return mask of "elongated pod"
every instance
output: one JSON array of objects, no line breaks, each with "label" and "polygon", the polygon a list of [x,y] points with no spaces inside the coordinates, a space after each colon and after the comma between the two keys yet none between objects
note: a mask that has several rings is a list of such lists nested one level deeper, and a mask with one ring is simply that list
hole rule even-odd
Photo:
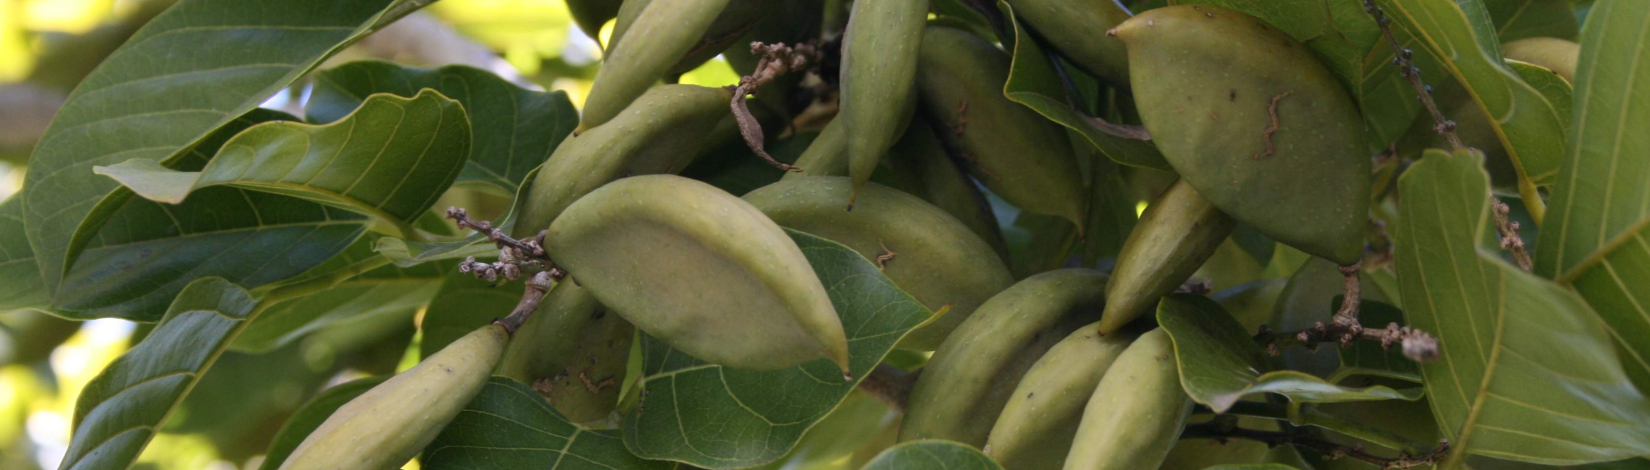
[{"label": "elongated pod", "polygon": [[843,177],[810,177],[778,182],[751,192],[743,198],[780,225],[836,241],[873,260],[891,252],[892,256],[882,262],[884,273],[897,285],[933,311],[950,304],[950,311],[929,324],[910,333],[899,345],[910,349],[932,350],[987,299],[1014,282],[1006,267],[987,244],[954,217],[914,196],[871,182],[860,188],[855,211],[845,211],[843,203],[854,191],[852,182]]},{"label": "elongated pod", "polygon": [[1128,19],[1132,13],[1117,0],[1008,0],[1014,12],[1044,39],[1045,43],[1084,70],[1113,84],[1127,85],[1129,80],[1127,51],[1122,43],[1114,38],[1095,34],[1113,27]]},{"label": "elongated pod", "polygon": [[844,37],[840,73],[840,119],[844,121],[850,175],[858,188],[868,181],[878,161],[898,138],[905,104],[910,97],[918,66],[919,46],[924,37],[922,32],[928,13],[928,0],[876,0],[854,2]]},{"label": "elongated pod", "polygon": [[1106,290],[1107,301],[1099,329],[1102,334],[1108,334],[1154,309],[1160,298],[1173,292],[1211,256],[1236,226],[1236,221],[1223,213],[1183,180],[1175,183],[1147,207],[1124,243]]},{"label": "elongated pod", "polygon": [[730,0],[672,0],[648,3],[625,33],[631,40],[621,42],[617,41],[609,48],[586,99],[582,120],[575,134],[580,134],[612,119],[629,106],[663,76],[696,45]]},{"label": "elongated pod", "polygon": [[1502,45],[1502,51],[1506,58],[1526,62],[1547,68],[1570,83],[1574,83],[1576,67],[1579,61],[1580,45],[1573,41],[1548,37],[1533,37],[1508,42]]},{"label": "elongated pod", "polygon": [[[779,0],[727,0],[726,5],[694,43],[668,68],[662,77],[676,76],[694,69],[725,50],[781,6]],[[641,15],[654,1],[650,0],[626,0],[617,13],[614,29],[607,45],[609,51],[619,47],[630,30],[637,25]],[[667,3],[680,0],[666,0]],[[748,42],[745,49],[748,53]]]},{"label": "elongated pod", "polygon": [[1062,468],[1067,452],[1071,447],[1088,402],[1103,375],[1134,339],[1134,335],[1121,332],[1109,335],[1100,335],[1097,322],[1076,330],[1044,354],[1021,379],[991,431],[986,448],[986,453],[1006,468],[1021,470],[1057,470]]},{"label": "elongated pod", "polygon": [[960,153],[965,167],[993,192],[1023,210],[1066,218],[1083,229],[1088,198],[1070,141],[1064,128],[1023,105],[1009,100],[1003,93],[1010,64],[1008,55],[983,39],[963,30],[940,26],[930,26],[924,30],[918,77],[923,113],[944,126],[935,130]]},{"label": "elongated pod", "polygon": [[558,412],[572,422],[582,424],[598,422],[608,418],[618,402],[619,382],[623,381],[634,328],[621,317],[608,311],[585,289],[572,282],[561,282],[549,291],[538,310],[519,327],[498,365],[495,373],[534,386]]},{"label": "elongated pod", "polygon": [[987,242],[1005,263],[1009,262],[1008,248],[999,228],[998,221],[983,193],[968,175],[952,160],[938,140],[932,127],[923,121],[912,125],[895,147],[895,160],[906,160],[920,176],[921,186],[919,196],[955,217]]},{"label": "elongated pod", "polygon": [[604,126],[566,139],[556,148],[535,177],[514,234],[518,237],[530,236],[545,228],[574,201],[604,184],[627,175],[677,173],[690,164],[713,129],[727,114],[732,92],[723,89],[684,85],[661,85],[650,90],[637,100],[637,104]]},{"label": "elongated pod", "polygon": [[1208,5],[1185,5],[1153,9],[1129,19],[1109,32],[1126,44],[1134,97],[1143,122],[1159,149],[1181,177],[1222,211],[1278,241],[1346,266],[1358,261],[1362,254],[1370,195],[1370,153],[1365,144],[1365,123],[1355,103],[1333,73],[1304,45],[1261,20],[1236,11]]},{"label": "elongated pod", "polygon": [[550,256],[598,300],[643,331],[698,359],[735,368],[767,370],[787,368],[815,358],[828,358],[847,371],[847,344],[840,320],[816,274],[796,244],[779,226],[748,203],[705,183],[672,175],[647,175],[621,179],[600,188],[574,203],[551,224],[545,240]]},{"label": "elongated pod", "polygon": [[1193,402],[1181,387],[1173,341],[1164,330],[1154,329],[1140,337],[1121,354],[1103,376],[1087,404],[1073,443],[1064,463],[1065,470],[1129,470],[1158,468],[1176,441],[1190,414]]},{"label": "elongated pod", "polygon": [[937,438],[983,446],[1015,387],[1029,368],[1056,343],[1084,324],[1092,322],[1103,301],[1102,291],[1106,276],[1090,269],[1064,269],[1042,273],[1026,279],[993,297],[952,333],[934,354],[912,390],[900,435],[900,441]]},{"label": "elongated pod", "polygon": [[501,355],[509,336],[503,326],[490,324],[468,334],[427,358],[416,366],[376,386],[342,406],[308,436],[281,465],[281,470],[327,469],[348,470],[375,470],[400,467],[416,455],[445,427],[482,388]]}]

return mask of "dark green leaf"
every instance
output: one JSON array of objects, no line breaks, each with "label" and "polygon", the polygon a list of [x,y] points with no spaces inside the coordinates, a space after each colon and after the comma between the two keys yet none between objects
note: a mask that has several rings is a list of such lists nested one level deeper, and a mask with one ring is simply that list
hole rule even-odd
[{"label": "dark green leaf", "polygon": [[919,440],[899,444],[884,451],[865,466],[862,470],[1002,470],[1002,467],[981,452],[965,444],[941,440]]},{"label": "dark green leaf", "polygon": [[245,290],[220,278],[204,278],[192,283],[179,294],[162,321],[142,342],[109,365],[84,388],[76,402],[73,439],[60,466],[60,470],[126,468],[135,460],[170,413],[224,350],[255,308],[256,303]]},{"label": "dark green leaf", "polygon": [[[1494,23],[1496,36],[1501,43],[1532,37],[1551,37],[1569,39],[1576,37],[1580,27],[1570,0],[1484,0],[1484,4]],[[1558,107],[1562,111],[1568,107]]]},{"label": "dark green leaf", "polygon": [[578,114],[564,91],[542,92],[524,89],[483,70],[462,66],[450,66],[434,69],[405,67],[389,62],[364,61],[354,62],[320,72],[315,78],[316,84],[306,107],[307,119],[316,122],[332,122],[343,118],[373,94],[388,93],[410,98],[424,89],[432,89],[461,103],[474,130],[469,158],[454,184],[473,182],[488,184],[512,194],[531,170],[545,161],[560,142],[570,134],[578,122]]},{"label": "dark green leaf", "polygon": [[296,411],[278,431],[266,454],[266,458],[260,466],[258,470],[277,470],[285,460],[313,430],[317,428],[335,411],[346,403],[389,378],[381,376],[358,379],[331,387],[318,394]]},{"label": "dark green leaf", "polygon": [[501,377],[494,377],[425,450],[421,467],[430,470],[498,470],[531,468],[554,469],[580,469],[667,470],[677,467],[674,463],[639,459],[626,450],[618,431],[582,428],[570,423],[557,412],[536,392],[524,385]]},{"label": "dark green leaf", "polygon": [[1650,34],[1643,25],[1650,19],[1650,3],[1627,1],[1600,1],[1584,34],[1576,87],[1575,115],[1565,163],[1551,196],[1551,211],[1536,253],[1534,273],[1572,285],[1603,319],[1621,354],[1626,370],[1640,390],[1650,391],[1650,287],[1650,219],[1650,192],[1643,189],[1650,176],[1650,160],[1644,157],[1650,149],[1650,137],[1637,124],[1650,121],[1650,94],[1632,91],[1635,83],[1650,83]]},{"label": "dark green leaf", "polygon": [[410,100],[383,94],[368,98],[356,112],[337,122],[318,126],[296,123],[276,123],[254,126],[229,139],[201,171],[175,171],[153,160],[133,159],[110,166],[94,166],[96,173],[109,176],[146,199],[178,205],[192,192],[205,187],[226,186],[293,196],[371,216],[395,225],[404,234],[416,234],[412,225],[454,181],[469,154],[470,125],[460,104],[433,91],[423,91]]},{"label": "dark green leaf", "polygon": [[521,299],[524,289],[523,281],[490,283],[452,268],[445,276],[438,290],[430,301],[421,324],[423,334],[420,344],[420,357],[426,357],[439,351],[452,342],[497,318],[508,314]]},{"label": "dark green leaf", "polygon": [[1440,360],[1420,365],[1428,396],[1445,438],[1451,440],[1451,463],[1458,462],[1468,453],[1554,465],[1621,459],[1650,453],[1650,403],[1629,381],[1599,317],[1574,293],[1523,271],[1474,247],[1489,219],[1489,184],[1478,153],[1466,152],[1452,154],[1432,150],[1400,178],[1400,191],[1406,195],[1395,234],[1397,272],[1410,326],[1436,334],[1442,347]]},{"label": "dark green leaf", "polygon": [[[232,344],[232,349],[252,352],[267,351],[334,324],[373,316],[402,314],[416,310],[428,303],[440,287],[445,271],[440,265],[427,264],[409,268],[390,266],[378,267],[323,291],[274,304],[259,315]],[[300,276],[296,280],[311,279],[364,263],[379,264],[384,262],[383,258],[372,252],[372,245],[381,237],[371,234],[358,240],[338,256]]]},{"label": "dark green leaf", "polygon": [[1245,395],[1268,392],[1281,394],[1294,401],[1311,403],[1398,399],[1415,400],[1421,397],[1421,389],[1396,390],[1383,386],[1360,388],[1341,387],[1309,374],[1288,370],[1270,371],[1263,352],[1247,331],[1217,303],[1205,297],[1178,293],[1161,301],[1157,314],[1158,323],[1174,340],[1182,385],[1195,402],[1209,406],[1217,412],[1224,412]]},{"label": "dark green leaf", "polygon": [[131,194],[109,179],[92,174],[91,167],[138,159],[172,165],[218,129],[242,116],[344,46],[429,2],[425,0],[183,0],[144,26],[79,84],[35,148],[25,185],[27,234],[36,252],[48,293],[57,293],[69,269]]},{"label": "dark green leaf", "polygon": [[0,278],[5,280],[0,286],[0,312],[28,309],[44,309],[51,301],[46,291],[33,252],[25,235],[23,199],[18,195],[0,202]]},{"label": "dark green leaf", "polygon": [[901,415],[893,411],[880,399],[862,391],[850,394],[839,406],[806,433],[800,443],[784,458],[753,469],[758,470],[781,470],[825,465],[851,455],[885,429],[898,426]]},{"label": "dark green leaf", "polygon": [[827,360],[815,360],[790,369],[775,371],[738,370],[698,361],[647,335],[640,335],[643,368],[641,400],[635,412],[624,413],[625,446],[644,458],[679,461],[706,468],[742,468],[771,462],[785,455],[812,426],[829,413],[908,331],[928,320],[932,313],[885,278],[873,263],[843,245],[800,232],[786,230],[805,254],[826,289],[848,335],[852,380],[842,380],[841,371]]}]

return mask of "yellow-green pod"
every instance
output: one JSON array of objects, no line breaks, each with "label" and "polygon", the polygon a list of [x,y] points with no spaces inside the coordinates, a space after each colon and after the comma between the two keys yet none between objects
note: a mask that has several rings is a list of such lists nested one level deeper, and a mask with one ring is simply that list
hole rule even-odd
[{"label": "yellow-green pod", "polygon": [[[719,54],[732,45],[781,5],[778,0],[728,0],[726,5],[708,27],[665,73],[662,77],[671,77],[690,71]],[[615,26],[607,45],[608,51],[618,47],[628,31],[636,25],[641,15],[653,0],[627,0],[617,12]],[[748,54],[748,42],[745,46]]]},{"label": "yellow-green pod", "polygon": [[644,175],[615,180],[575,202],[551,224],[545,240],[550,256],[596,299],[646,333],[697,359],[740,369],[772,370],[792,367],[812,359],[825,358],[847,371],[847,343],[840,320],[820,280],[799,248],[779,226],[747,202],[703,182],[672,175]]},{"label": "yellow-green pod", "polygon": [[1127,46],[1133,94],[1142,120],[1159,149],[1181,177],[1222,211],[1280,242],[1345,266],[1361,259],[1370,195],[1370,153],[1366,146],[1364,121],[1355,103],[1333,73],[1302,44],[1266,22],[1240,12],[1208,5],[1181,5],[1143,11],[1110,31]]},{"label": "yellow-green pod", "polygon": [[1174,445],[1190,414],[1193,403],[1180,384],[1177,361],[1172,340],[1165,330],[1155,329],[1140,337],[1123,352],[1105,373],[1085,407],[1082,419],[1064,465],[1066,470],[1133,470],[1158,468]]},{"label": "yellow-green pod", "polygon": [[838,117],[843,123],[846,135],[849,172],[857,188],[868,182],[880,159],[898,138],[905,104],[910,97],[918,66],[918,55],[928,12],[928,0],[876,0],[854,2],[843,40],[840,74],[840,111]]},{"label": "yellow-green pod", "polygon": [[965,167],[990,190],[1023,210],[1066,218],[1080,228],[1084,227],[1088,197],[1066,129],[1025,106],[1007,99],[1003,93],[1010,65],[1010,57],[987,41],[963,30],[940,26],[930,26],[924,32],[918,76],[924,114],[945,126],[934,129],[960,152]]},{"label": "yellow-green pod", "polygon": [[1563,39],[1546,37],[1532,37],[1509,42],[1502,45],[1502,51],[1506,58],[1529,63],[1549,69],[1570,83],[1574,83],[1575,72],[1579,59],[1580,45],[1576,42]]},{"label": "yellow-green pod", "polygon": [[1202,196],[1189,184],[1182,180],[1175,183],[1147,207],[1122,247],[1106,291],[1107,301],[1099,329],[1102,334],[1109,334],[1137,318],[1154,310],[1160,298],[1173,292],[1208,259],[1235,228],[1236,222]]},{"label": "yellow-green pod", "polygon": [[781,179],[789,180],[812,176],[848,176],[847,148],[847,138],[842,118],[829,121],[826,125],[798,158],[793,165],[802,170],[786,172]]},{"label": "yellow-green pod", "polygon": [[[673,0],[648,3],[625,33],[632,39],[621,43],[615,39],[608,50],[587,97],[581,122],[574,134],[581,134],[616,117],[677,64],[684,55],[691,51],[731,0]],[[731,95],[723,101],[731,101]]]},{"label": "yellow-green pod", "polygon": [[933,350],[985,300],[1013,284],[1012,276],[990,247],[956,218],[914,196],[870,182],[859,189],[855,211],[844,211],[845,202],[854,191],[852,182],[843,177],[810,177],[781,181],[750,192],[743,198],[780,225],[842,243],[872,261],[892,251],[892,256],[882,262],[884,273],[897,285],[933,311],[950,304],[950,311],[906,336],[899,345],[908,349]]},{"label": "yellow-green pod", "polygon": [[600,31],[607,21],[615,19],[623,3],[627,3],[623,0],[566,0],[566,5],[574,21],[583,32],[593,39],[600,41]]},{"label": "yellow-green pod", "polygon": [[542,301],[538,310],[517,329],[496,370],[496,374],[528,384],[541,393],[554,408],[570,421],[579,424],[597,423],[608,418],[617,405],[621,383],[624,379],[634,328],[621,317],[608,311],[586,290],[571,282],[562,282],[553,287]]},{"label": "yellow-green pod", "polygon": [[519,237],[529,236],[547,227],[568,205],[601,185],[628,175],[677,173],[691,163],[707,136],[715,134],[712,129],[727,116],[731,94],[728,90],[690,85],[661,85],[649,90],[637,100],[636,105],[607,124],[582,134],[568,137],[553,152],[532,182],[514,234]]},{"label": "yellow-green pod", "polygon": [[500,357],[510,336],[502,326],[491,323],[460,338],[408,370],[398,374],[343,405],[304,439],[281,466],[280,470],[328,469],[371,470],[398,468],[423,450],[483,387]]},{"label": "yellow-green pod", "polygon": [[979,447],[985,445],[996,420],[1026,371],[1055,344],[1083,325],[1093,321],[1103,302],[1104,274],[1088,269],[1062,269],[1034,275],[995,295],[953,332],[933,355],[912,390],[900,435],[901,442],[922,439],[947,439]]},{"label": "yellow-green pod", "polygon": [[1071,446],[1086,405],[1105,372],[1134,339],[1134,335],[1123,333],[1100,335],[1097,322],[1077,330],[1058,343],[1040,358],[1021,379],[992,429],[984,452],[1007,468],[1022,470],[1060,470]]},{"label": "yellow-green pod", "polygon": [[1127,52],[1123,44],[1114,38],[1095,33],[1117,26],[1132,15],[1118,0],[1008,0],[1015,14],[1046,40],[1045,43],[1084,70],[1113,84],[1127,85],[1129,77]]}]

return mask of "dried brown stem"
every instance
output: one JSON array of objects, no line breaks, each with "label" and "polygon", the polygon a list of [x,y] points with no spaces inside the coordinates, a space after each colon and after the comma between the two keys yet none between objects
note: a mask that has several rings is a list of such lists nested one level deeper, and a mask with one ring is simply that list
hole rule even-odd
[{"label": "dried brown stem", "polygon": [[1271,447],[1282,445],[1293,445],[1318,451],[1330,460],[1347,457],[1365,462],[1383,469],[1404,469],[1438,464],[1449,454],[1449,441],[1442,441],[1438,447],[1424,454],[1415,456],[1401,454],[1396,458],[1388,458],[1368,453],[1361,445],[1347,446],[1332,442],[1299,428],[1292,428],[1282,431],[1264,431],[1239,427],[1233,420],[1217,420],[1211,422],[1187,426],[1181,435],[1180,439],[1212,439],[1220,441],[1240,439],[1264,443]]},{"label": "dried brown stem", "polygon": [[908,372],[892,366],[882,364],[873,369],[858,385],[859,389],[879,399],[899,413],[904,414],[909,396],[919,374],[914,372]]},{"label": "dried brown stem", "polygon": [[512,335],[537,310],[542,299],[554,283],[553,276],[550,271],[542,271],[531,277],[526,283],[526,288],[521,299],[509,315],[503,318],[495,319],[493,323],[501,325]]},{"label": "dried brown stem", "polygon": [[472,274],[478,278],[490,282],[495,282],[502,278],[507,281],[518,279],[522,274],[540,270],[547,271],[553,280],[559,280],[567,275],[555,265],[543,247],[546,231],[541,231],[532,239],[518,240],[492,226],[490,222],[470,219],[465,209],[452,207],[445,212],[447,217],[454,220],[460,228],[470,229],[483,234],[499,248],[498,260],[491,263],[479,262],[473,257],[468,257],[457,266],[461,273]]},{"label": "dried brown stem", "polygon": [[1291,347],[1315,347],[1320,343],[1338,342],[1342,347],[1348,347],[1356,341],[1378,341],[1386,350],[1398,345],[1405,356],[1418,362],[1428,362],[1438,359],[1440,352],[1437,338],[1424,331],[1393,323],[1382,329],[1370,329],[1358,324],[1327,323],[1319,322],[1312,327],[1294,332],[1278,334],[1263,326],[1254,339],[1265,346],[1269,354],[1278,355],[1283,349]]},{"label": "dried brown stem", "polygon": [[1360,275],[1361,263],[1355,263],[1348,266],[1339,266],[1338,271],[1343,275],[1345,293],[1342,305],[1333,317],[1332,322],[1341,326],[1362,328],[1358,320],[1361,304],[1361,279]]},{"label": "dried brown stem", "polygon": [[1500,236],[1499,241],[1500,247],[1511,252],[1518,266],[1525,272],[1530,272],[1533,267],[1532,260],[1526,249],[1524,242],[1518,233],[1520,226],[1518,222],[1509,220],[1510,207],[1497,198],[1492,198],[1492,212],[1496,228]]},{"label": "dried brown stem", "polygon": [[1418,99],[1428,111],[1435,123],[1434,130],[1444,136],[1454,150],[1462,150],[1466,147],[1454,132],[1456,123],[1445,117],[1431,96],[1431,89],[1422,81],[1420,69],[1413,64],[1413,51],[1402,48],[1391,29],[1391,19],[1385,15],[1384,10],[1375,4],[1375,0],[1364,0],[1364,8],[1376,21],[1388,43],[1395,53],[1394,62],[1399,68],[1400,75],[1407,79],[1418,95]]},{"label": "dried brown stem", "polygon": [[759,87],[790,71],[802,69],[811,63],[817,63],[822,56],[815,44],[807,43],[791,46],[783,44],[764,44],[760,42],[751,42],[751,53],[762,55],[752,75],[743,76],[733,90],[730,107],[748,147],[770,165],[785,171],[802,171],[802,169],[778,161],[765,151],[765,139],[761,125],[750,112],[746,99],[754,94]]}]

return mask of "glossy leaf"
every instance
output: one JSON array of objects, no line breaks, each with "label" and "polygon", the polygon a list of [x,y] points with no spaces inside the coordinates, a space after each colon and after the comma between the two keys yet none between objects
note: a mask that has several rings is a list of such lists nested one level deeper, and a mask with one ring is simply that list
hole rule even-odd
[{"label": "glossy leaf", "polygon": [[368,99],[352,114],[338,122],[317,126],[298,123],[276,123],[254,126],[228,140],[213,159],[200,171],[175,171],[153,160],[133,159],[110,166],[93,167],[98,174],[108,175],[146,199],[173,204],[181,203],[193,191],[206,187],[227,186],[293,196],[372,216],[401,228],[403,233],[414,233],[412,225],[448,187],[463,167],[470,145],[470,125],[459,103],[433,91],[423,91],[410,100],[383,94]]},{"label": "glossy leaf", "polygon": [[172,165],[218,129],[240,117],[346,45],[425,4],[431,0],[187,0],[178,3],[144,26],[81,82],[35,147],[24,189],[30,243],[37,253],[48,292],[56,293],[67,270],[131,194],[111,180],[91,173],[92,167],[136,159]]},{"label": "glossy leaf", "polygon": [[302,442],[308,435],[322,424],[335,411],[351,400],[388,379],[387,375],[357,379],[328,388],[312,398],[289,417],[276,434],[258,470],[277,470],[284,461]]},{"label": "glossy leaf", "polygon": [[410,98],[424,89],[432,89],[461,103],[474,129],[469,158],[454,184],[475,183],[487,184],[506,192],[514,192],[530,171],[542,163],[578,123],[578,114],[564,91],[543,92],[524,89],[484,70],[461,66],[449,66],[436,69],[411,68],[388,62],[364,61],[354,62],[320,72],[315,78],[316,84],[306,107],[307,119],[317,122],[332,122],[343,118],[371,95],[383,92]]},{"label": "glossy leaf", "polygon": [[1650,179],[1650,137],[1637,125],[1650,119],[1650,96],[1632,91],[1635,83],[1650,83],[1650,35],[1643,25],[1650,20],[1650,3],[1609,1],[1599,3],[1585,32],[1577,75],[1575,113],[1566,161],[1551,195],[1551,213],[1536,252],[1534,273],[1572,285],[1603,319],[1621,354],[1624,366],[1640,390],[1650,391],[1650,287],[1650,221],[1650,192],[1644,191],[1644,182]]},{"label": "glossy leaf", "polygon": [[125,468],[131,465],[177,405],[244,326],[256,303],[246,291],[220,278],[204,278],[190,284],[178,296],[162,321],[143,341],[110,364],[86,386],[76,401],[73,438],[59,470]]},{"label": "glossy leaf", "polygon": [[787,231],[807,258],[827,291],[848,338],[852,380],[842,380],[841,370],[826,360],[815,360],[790,369],[766,372],[732,369],[700,361],[671,349],[663,342],[644,334],[639,336],[643,362],[640,401],[634,412],[623,413],[625,445],[637,455],[651,459],[673,460],[711,469],[748,467],[768,463],[785,455],[815,423],[828,414],[908,331],[930,319],[931,313],[881,274],[873,263],[843,245],[800,232]]},{"label": "glossy leaf", "polygon": [[1395,231],[1396,266],[1409,325],[1439,337],[1441,360],[1420,365],[1428,397],[1444,435],[1451,442],[1451,462],[1459,462],[1467,453],[1553,465],[1615,460],[1650,453],[1650,403],[1630,382],[1598,317],[1577,295],[1555,284],[1529,274],[1474,246],[1488,226],[1490,187],[1478,153],[1447,154],[1433,149],[1400,178],[1400,191],[1406,196]]},{"label": "glossy leaf", "polygon": [[[363,273],[323,291],[277,303],[266,309],[239,335],[231,346],[233,350],[253,352],[268,351],[335,324],[374,316],[408,314],[426,305],[437,291],[444,276],[444,269],[438,265],[428,264],[409,268],[382,266]],[[379,264],[385,261],[372,251],[372,246],[381,236],[370,234],[358,240],[341,254],[287,283],[311,279],[363,264]]]},{"label": "glossy leaf", "polygon": [[639,459],[626,450],[618,431],[582,428],[570,423],[557,412],[536,392],[525,385],[500,377],[494,377],[425,450],[421,462],[423,468],[430,470],[462,469],[471,470],[497,470],[531,468],[554,469],[592,469],[665,470],[676,468],[674,463]]},{"label": "glossy leaf", "polygon": [[1521,179],[1540,185],[1552,184],[1558,175],[1566,132],[1562,110],[1557,109],[1542,96],[1540,92],[1525,82],[1501,60],[1502,54],[1491,18],[1481,1],[1446,2],[1423,0],[1380,0],[1381,4],[1394,23],[1419,38],[1421,44],[1442,60],[1442,70],[1422,72],[1424,78],[1435,81],[1448,74],[1466,86],[1467,91],[1489,119]]},{"label": "glossy leaf", "polygon": [[884,451],[866,465],[862,470],[1002,470],[1002,467],[981,452],[965,444],[942,440],[919,440],[899,444]]},{"label": "glossy leaf", "polygon": [[5,280],[0,286],[0,312],[28,309],[43,309],[49,304],[50,298],[44,287],[32,249],[29,245],[24,230],[24,212],[22,197],[13,196],[0,203],[0,278]]},{"label": "glossy leaf", "polygon": [[1363,388],[1342,387],[1305,373],[1289,370],[1271,371],[1263,352],[1247,331],[1216,302],[1205,297],[1181,294],[1165,298],[1158,307],[1157,316],[1159,325],[1170,334],[1174,341],[1182,385],[1195,402],[1209,406],[1218,413],[1225,411],[1246,395],[1269,392],[1281,394],[1293,401],[1309,403],[1323,403],[1395,399],[1415,400],[1421,397],[1421,389],[1396,390],[1380,385]]},{"label": "glossy leaf", "polygon": [[[1576,37],[1580,27],[1570,0],[1482,0],[1491,17],[1495,28],[1495,34],[1500,43],[1531,37],[1551,37],[1568,39]],[[1563,111],[1569,108],[1559,107],[1558,110]]]}]

